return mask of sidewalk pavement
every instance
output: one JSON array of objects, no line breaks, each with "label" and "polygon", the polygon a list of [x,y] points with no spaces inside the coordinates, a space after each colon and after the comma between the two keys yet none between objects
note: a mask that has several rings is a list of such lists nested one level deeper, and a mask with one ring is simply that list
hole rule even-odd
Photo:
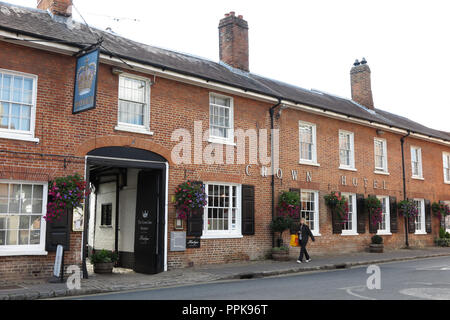
[{"label": "sidewalk pavement", "polygon": [[90,265],[89,279],[81,279],[81,289],[75,290],[69,290],[65,283],[23,283],[7,288],[0,287],[0,300],[29,300],[112,292],[141,289],[145,289],[204,283],[215,281],[237,279],[246,279],[304,272],[349,268],[355,266],[407,260],[445,256],[450,256],[450,248],[434,247],[416,249],[403,249],[378,253],[361,252],[348,254],[322,256],[315,258],[309,263],[298,264],[295,260],[281,262],[270,260],[250,261],[235,263],[201,266],[172,270],[154,275],[139,274],[127,269],[115,268],[113,274],[108,275],[94,274]]}]

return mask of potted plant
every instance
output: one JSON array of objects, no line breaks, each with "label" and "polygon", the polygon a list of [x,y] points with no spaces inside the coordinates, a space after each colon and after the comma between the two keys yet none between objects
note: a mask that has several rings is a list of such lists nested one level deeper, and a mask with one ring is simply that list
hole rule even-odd
[{"label": "potted plant", "polygon": [[104,274],[108,273],[112,273],[113,268],[115,263],[118,259],[118,254],[114,252],[103,249],[99,251],[97,251],[90,256],[90,260],[91,262],[94,266],[94,272],[97,273]]},{"label": "potted plant", "polygon": [[435,241],[436,246],[446,247],[450,247],[450,233],[446,231],[443,227],[441,227],[439,233],[439,238],[436,238]]},{"label": "potted plant", "polygon": [[276,247],[272,248],[272,256],[273,260],[280,261],[288,261],[289,259],[289,247],[285,246],[279,246],[281,247]]},{"label": "potted plant", "polygon": [[289,248],[283,245],[282,235],[284,231],[291,228],[293,221],[291,217],[285,216],[278,216],[273,219],[270,225],[270,229],[278,236],[276,241],[277,243],[276,247],[272,248],[272,258],[275,260],[282,261],[289,260]]},{"label": "potted plant", "polygon": [[177,216],[177,219],[186,219],[190,214],[198,212],[200,208],[201,210],[207,204],[206,195],[204,185],[189,181],[182,183],[175,189],[175,204]]},{"label": "potted plant", "polygon": [[383,242],[383,238],[382,237],[378,235],[374,235],[371,239],[371,243],[369,249],[370,249],[369,251],[373,253],[382,253],[384,248]]}]

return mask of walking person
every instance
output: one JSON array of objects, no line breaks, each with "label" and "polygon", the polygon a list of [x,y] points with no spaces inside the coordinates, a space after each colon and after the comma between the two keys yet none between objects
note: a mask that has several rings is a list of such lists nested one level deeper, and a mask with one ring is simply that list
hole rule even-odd
[{"label": "walking person", "polygon": [[309,255],[306,249],[306,246],[308,242],[308,238],[311,237],[311,238],[314,243],[315,239],[311,231],[304,218],[300,218],[300,227],[298,233],[299,240],[299,244],[301,248],[300,253],[300,255],[297,261],[297,263],[302,263],[303,259],[303,255],[305,255],[306,261],[306,262],[310,262],[311,260]]}]

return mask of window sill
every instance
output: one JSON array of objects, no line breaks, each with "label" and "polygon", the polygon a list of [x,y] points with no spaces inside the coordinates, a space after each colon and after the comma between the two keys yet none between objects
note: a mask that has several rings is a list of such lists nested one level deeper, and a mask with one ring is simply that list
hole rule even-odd
[{"label": "window sill", "polygon": [[410,178],[417,180],[422,180],[423,182],[424,178],[423,177],[413,176]]},{"label": "window sill", "polygon": [[345,170],[357,172],[357,169],[356,168],[346,167],[339,166],[340,171],[341,170]]},{"label": "window sill", "polygon": [[309,162],[301,160],[300,159],[299,164],[304,165],[308,165],[313,166],[320,167],[320,164],[313,162]]},{"label": "window sill", "polygon": [[15,140],[24,141],[30,142],[39,143],[39,138],[35,138],[31,136],[33,135],[20,134],[9,132],[0,132],[0,138]]},{"label": "window sill", "polygon": [[220,139],[218,138],[211,137],[209,138],[208,138],[207,142],[212,143],[228,145],[236,146],[236,143],[233,142],[229,140]]},{"label": "window sill", "polygon": [[316,232],[312,230],[311,231],[314,237],[318,237],[319,236],[320,238],[321,234]]},{"label": "window sill", "polygon": [[375,234],[380,235],[392,235],[392,233],[391,232],[383,231],[379,231]]},{"label": "window sill", "polygon": [[444,181],[444,184],[449,184],[450,186],[450,181]]},{"label": "window sill", "polygon": [[342,232],[341,235],[344,236],[355,236],[359,235],[358,233],[354,232]]},{"label": "window sill", "polygon": [[23,251],[6,251],[4,252],[0,251],[0,256],[43,256],[48,255],[48,252],[44,250],[29,251],[25,251],[25,250]]},{"label": "window sill", "polygon": [[375,170],[374,173],[377,174],[386,175],[390,175],[390,173],[388,172]]},{"label": "window sill", "polygon": [[243,238],[243,235],[237,234],[206,234],[208,235],[203,235],[202,234],[201,239],[209,240],[207,239],[226,239]]},{"label": "window sill", "polygon": [[417,231],[413,234],[418,235],[427,235],[427,233],[423,231]]},{"label": "window sill", "polygon": [[118,125],[118,126],[115,127],[114,130],[119,131],[121,131],[135,133],[149,135],[154,135],[154,133],[153,132],[142,128],[143,129],[131,127],[127,127]]}]

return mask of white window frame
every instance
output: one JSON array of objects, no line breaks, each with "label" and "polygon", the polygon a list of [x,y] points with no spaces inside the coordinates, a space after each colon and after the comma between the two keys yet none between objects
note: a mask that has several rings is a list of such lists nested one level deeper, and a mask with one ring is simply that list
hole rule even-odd
[{"label": "white window frame", "polygon": [[419,208],[418,206],[419,214],[418,218],[420,219],[420,223],[421,227],[418,231],[417,226],[417,222],[415,219],[415,234],[428,234],[426,233],[425,218],[425,206],[424,199],[413,199],[413,201],[418,202],[419,202],[420,206]]},{"label": "white window frame", "polygon": [[[235,185],[237,194],[236,200],[237,202],[236,219],[236,229],[227,231],[223,230],[208,230],[208,204],[204,207],[203,222],[203,230],[202,234],[201,239],[211,239],[234,238],[243,238],[242,231],[241,214],[242,210],[241,205],[241,184],[222,182],[209,181],[204,183],[205,185],[206,198],[208,199],[208,190],[209,185],[228,186],[231,188]],[[231,211],[229,213],[229,225],[231,228]],[[230,205],[229,209],[231,210],[232,202],[230,200]]]},{"label": "white window frame", "polygon": [[314,213],[314,228],[311,228],[311,231],[314,236],[321,236],[320,232],[319,217],[319,191],[306,189],[301,189],[300,192],[300,218],[302,218],[301,211],[302,211],[301,204],[301,194],[304,192],[314,193],[314,199],[315,209],[313,215]]},{"label": "white window frame", "polygon": [[33,85],[32,104],[30,114],[30,131],[15,130],[0,128],[0,138],[10,139],[14,140],[18,140],[34,142],[38,143],[39,139],[35,137],[36,107],[37,109],[37,89],[38,77],[37,75],[14,71],[0,68],[0,73],[9,75],[14,76],[18,76],[25,77],[33,79]]},{"label": "white window frame", "polygon": [[[423,180],[422,161],[422,155],[421,148],[416,146],[411,146],[410,151],[411,149],[411,162],[412,178],[415,179],[419,179]],[[416,153],[417,150],[417,156],[418,170],[418,174],[416,174],[414,173],[413,154]]]},{"label": "white window frame", "polygon": [[380,235],[390,235],[392,234],[390,230],[390,207],[389,196],[375,196],[382,202],[384,198],[386,201],[386,207],[385,205],[386,212],[384,212],[385,224],[386,228],[384,229],[377,229],[377,234]]},{"label": "white window frame", "polygon": [[[349,131],[341,130],[339,130],[339,142],[338,146],[339,150],[339,169],[350,170],[356,171],[355,166],[355,158],[354,137],[354,133]],[[350,152],[349,157],[350,157],[349,161],[350,163],[349,165],[343,164],[341,162],[341,157],[340,152],[341,148],[340,147],[340,143],[341,135],[348,135],[350,138]]]},{"label": "white window frame", "polygon": [[450,184],[450,173],[446,174],[450,168],[450,153],[444,151],[442,156],[443,158],[443,165],[444,183],[446,184]]},{"label": "white window frame", "polygon": [[[373,172],[380,174],[389,174],[388,171],[388,166],[387,143],[386,139],[378,138],[374,138],[374,163],[375,171]],[[376,142],[378,141],[383,143],[383,167],[377,167],[376,164]]]},{"label": "white window frame", "polygon": [[46,220],[43,218],[46,213],[47,204],[48,188],[48,182],[36,181],[10,180],[0,180],[0,183],[11,184],[25,184],[42,185],[43,189],[42,210],[40,234],[40,245],[8,245],[0,246],[0,256],[21,256],[46,255],[49,253],[45,251],[46,233]]},{"label": "white window frame", "polygon": [[[208,115],[208,125],[209,131],[208,129],[209,135],[208,142],[213,143],[223,144],[236,145],[234,141],[234,101],[233,97],[210,92],[209,96]],[[228,138],[213,135],[212,130],[210,117],[211,115],[211,106],[213,97],[221,98],[224,99],[228,99],[230,102],[229,111],[229,115],[230,127],[228,128],[229,132]]]},{"label": "white window frame", "polygon": [[352,229],[346,230],[342,229],[342,235],[358,235],[357,230],[357,205],[356,194],[352,193],[341,193],[341,195],[346,197],[348,201],[349,199],[350,201],[350,196],[352,196],[352,204],[353,212],[351,212]]},{"label": "white window frame", "polygon": [[[316,124],[304,121],[299,121],[299,127],[298,125],[299,135],[299,163],[302,164],[317,166],[321,166],[317,163],[317,131]],[[309,126],[313,129],[311,130],[312,134],[312,146],[311,155],[312,159],[310,159],[302,158],[301,145],[301,131],[300,127],[303,125],[304,126]]]},{"label": "white window frame", "polygon": [[[448,225],[447,223],[446,219],[447,221],[447,219],[450,220],[450,216],[448,216],[444,218],[444,227],[446,228],[446,232],[449,232],[450,234],[450,222]],[[449,206],[450,206],[450,200],[446,201],[444,201],[444,205],[445,204]],[[447,227],[448,226],[448,229]]]},{"label": "white window frame", "polygon": [[[155,134],[150,130],[151,100],[151,80],[148,78],[128,73],[123,73],[119,75],[118,87],[117,106],[117,124],[114,130],[151,135]],[[146,85],[146,93],[145,98],[146,100],[146,104],[144,108],[144,114],[143,125],[132,124],[124,122],[120,122],[120,92],[119,94],[120,86],[120,78],[128,78],[136,80],[144,81]]]}]

